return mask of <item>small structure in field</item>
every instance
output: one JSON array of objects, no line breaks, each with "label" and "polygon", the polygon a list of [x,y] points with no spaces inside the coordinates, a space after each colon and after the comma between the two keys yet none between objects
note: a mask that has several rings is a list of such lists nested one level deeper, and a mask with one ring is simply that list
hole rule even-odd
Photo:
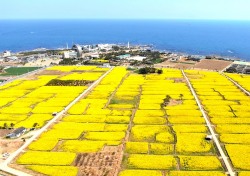
[{"label": "small structure in field", "polygon": [[23,127],[21,127],[14,130],[14,131],[6,135],[6,138],[8,138],[12,139],[17,138],[24,134],[25,133],[27,129]]},{"label": "small structure in field", "polygon": [[204,138],[209,141],[213,139],[213,136],[212,135],[208,135]]},{"label": "small structure in field", "polygon": [[57,114],[57,112],[53,112],[52,115],[54,118]]}]

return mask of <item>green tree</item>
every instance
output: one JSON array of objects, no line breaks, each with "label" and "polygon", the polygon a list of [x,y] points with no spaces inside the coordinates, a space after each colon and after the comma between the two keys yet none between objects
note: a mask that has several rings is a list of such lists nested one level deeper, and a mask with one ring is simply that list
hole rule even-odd
[{"label": "green tree", "polygon": [[179,98],[180,96],[180,100],[183,100],[183,94],[180,94]]},{"label": "green tree", "polygon": [[15,125],[14,123],[11,123],[10,126],[11,129],[13,129]]},{"label": "green tree", "polygon": [[33,126],[33,128],[36,128],[38,125],[38,123],[34,123]]},{"label": "green tree", "polygon": [[4,129],[8,129],[8,124],[6,123],[4,123]]}]

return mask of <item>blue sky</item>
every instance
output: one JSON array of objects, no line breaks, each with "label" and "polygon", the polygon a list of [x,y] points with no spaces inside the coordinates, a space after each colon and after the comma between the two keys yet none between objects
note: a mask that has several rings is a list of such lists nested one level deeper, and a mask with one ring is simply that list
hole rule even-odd
[{"label": "blue sky", "polygon": [[1,0],[0,7],[1,5],[0,15],[0,19],[80,19],[145,19],[215,19],[222,20],[220,19],[231,20],[250,20],[250,0]]}]

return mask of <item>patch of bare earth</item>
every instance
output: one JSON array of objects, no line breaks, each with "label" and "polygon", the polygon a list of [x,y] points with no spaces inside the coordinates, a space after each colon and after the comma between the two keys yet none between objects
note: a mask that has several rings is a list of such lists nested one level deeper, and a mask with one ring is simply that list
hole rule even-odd
[{"label": "patch of bare earth", "polygon": [[169,68],[184,69],[191,69],[195,66],[196,62],[192,61],[188,61],[184,59],[182,59],[178,61],[166,61],[162,63],[156,64],[153,66],[158,67]]},{"label": "patch of bare earth", "polygon": [[12,140],[0,140],[0,144],[1,148],[0,149],[0,153],[4,153],[6,152],[11,153],[15,151],[23,145],[23,141],[19,140],[14,141]]},{"label": "patch of bare earth", "polygon": [[177,78],[173,79],[175,83],[185,83],[187,81],[183,78]]},{"label": "patch of bare earth", "polygon": [[60,71],[54,70],[45,70],[39,73],[36,74],[38,75],[62,75],[66,73]]},{"label": "patch of bare earth", "polygon": [[0,132],[0,154],[3,153],[8,152],[6,153],[11,153],[17,150],[23,143],[24,142],[19,139],[13,140],[3,138],[7,135],[7,134],[11,132],[12,130],[1,129]]},{"label": "patch of bare earth", "polygon": [[174,68],[183,69],[192,69],[195,65],[196,64],[184,63],[177,63]]},{"label": "patch of bare earth", "polygon": [[26,168],[26,165],[19,165],[15,164],[11,163],[13,164],[9,164],[9,168],[10,166],[12,168],[28,174],[34,176],[45,176],[45,175],[31,170]]},{"label": "patch of bare earth", "polygon": [[233,63],[232,62],[232,61],[217,60],[213,60],[203,59],[198,63],[196,64],[194,68],[198,69],[202,69],[211,70],[220,71],[224,69]]},{"label": "patch of bare earth", "polygon": [[183,103],[182,100],[175,100],[171,99],[168,105],[169,106],[175,106],[179,105]]},{"label": "patch of bare earth", "polygon": [[79,153],[73,165],[79,168],[78,175],[79,176],[114,176],[118,171],[122,161],[121,160],[123,154],[122,149],[122,145],[118,146],[107,146],[103,148],[103,150],[97,153]]},{"label": "patch of bare earth", "polygon": [[13,130],[4,129],[0,129],[0,138],[2,138],[6,136],[6,135],[12,131]]}]

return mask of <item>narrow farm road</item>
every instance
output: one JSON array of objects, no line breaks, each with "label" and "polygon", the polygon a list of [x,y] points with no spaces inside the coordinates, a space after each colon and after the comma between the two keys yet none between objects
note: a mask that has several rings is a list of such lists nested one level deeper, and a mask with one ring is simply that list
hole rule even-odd
[{"label": "narrow farm road", "polygon": [[9,162],[10,163],[20,154],[35,140],[52,125],[59,119],[75,104],[81,99],[86,96],[89,92],[101,82],[103,78],[104,78],[112,71],[114,67],[113,67],[108,71],[96,81],[81,94],[73,101],[62,111],[60,112],[51,120],[43,127],[34,134],[30,139],[26,140],[25,144],[12,154],[0,165],[0,170],[18,176],[32,176],[28,174],[8,167]]},{"label": "narrow farm road", "polygon": [[229,159],[226,155],[222,148],[214,130],[211,123],[210,122],[209,118],[205,112],[197,95],[194,89],[193,88],[192,83],[191,85],[190,81],[183,70],[182,69],[182,73],[185,78],[192,93],[199,107],[199,108],[202,113],[204,120],[205,118],[206,124],[212,136],[212,139],[214,142],[224,163],[229,175],[231,176],[235,176],[236,175],[234,171],[233,167]]},{"label": "narrow farm road", "polygon": [[248,91],[235,81],[233,79],[221,72],[221,75],[225,77],[230,81],[242,91],[247,95],[250,96],[250,92]]}]

